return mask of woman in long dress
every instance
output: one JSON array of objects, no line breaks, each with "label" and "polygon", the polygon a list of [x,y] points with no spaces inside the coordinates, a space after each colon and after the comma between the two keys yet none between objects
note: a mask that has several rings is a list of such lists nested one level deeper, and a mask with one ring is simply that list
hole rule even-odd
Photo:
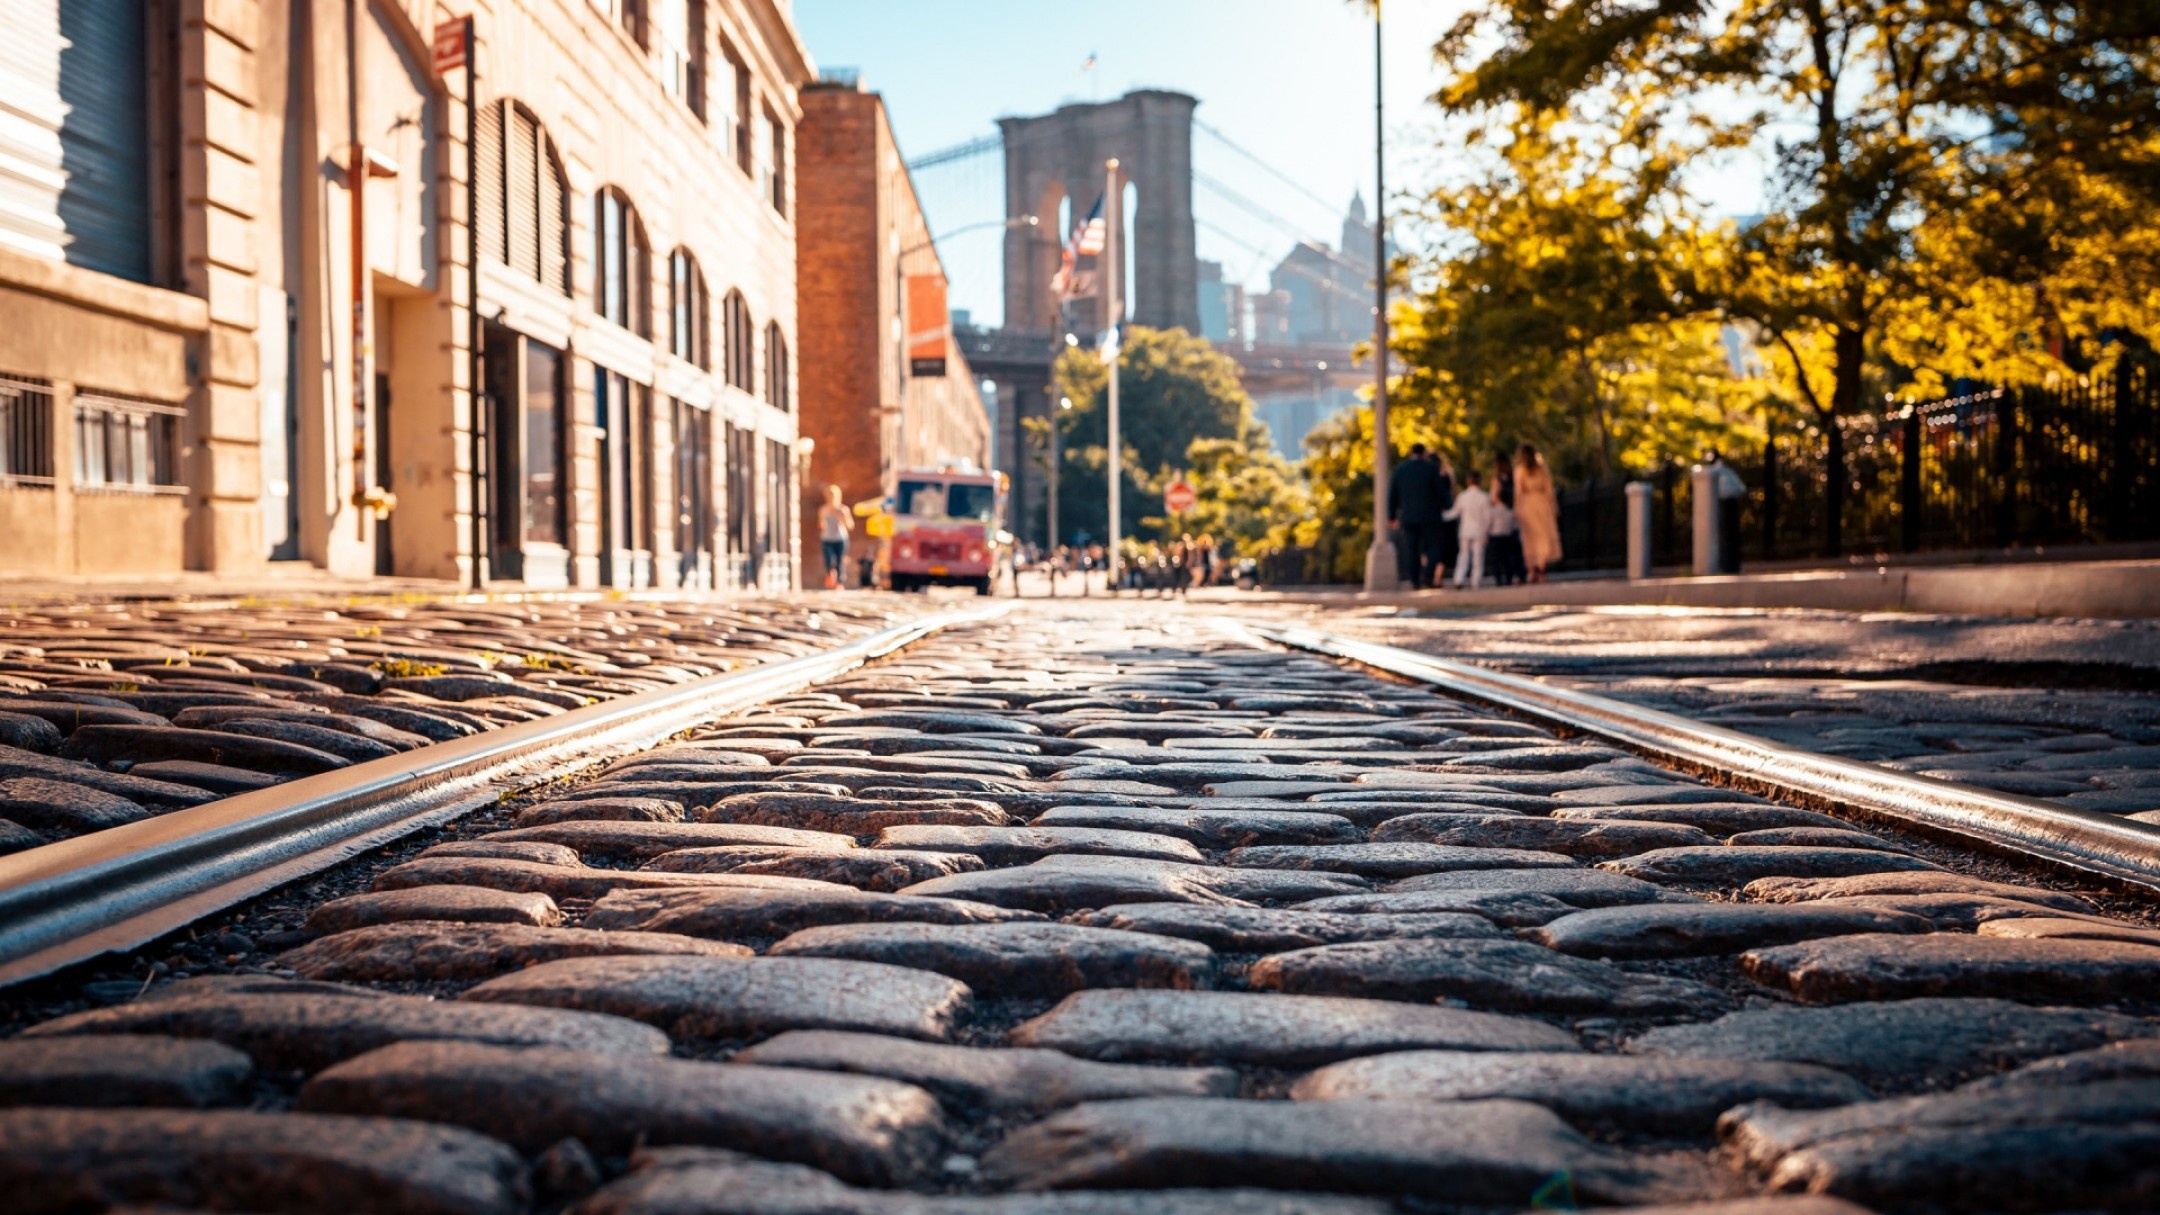
[{"label": "woman in long dress", "polygon": [[1528,569],[1528,580],[1534,583],[1546,581],[1547,567],[1562,557],[1557,493],[1545,462],[1532,444],[1525,443],[1519,448],[1515,470],[1515,506],[1524,562]]}]

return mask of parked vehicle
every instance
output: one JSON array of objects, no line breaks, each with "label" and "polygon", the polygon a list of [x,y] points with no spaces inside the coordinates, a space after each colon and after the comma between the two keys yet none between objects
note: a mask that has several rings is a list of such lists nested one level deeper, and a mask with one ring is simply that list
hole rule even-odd
[{"label": "parked vehicle", "polygon": [[978,595],[990,595],[1002,555],[1003,534],[999,527],[1008,481],[1002,472],[943,470],[906,470],[898,476],[895,493],[889,565],[890,587],[897,591],[920,590],[932,585],[972,586]]}]

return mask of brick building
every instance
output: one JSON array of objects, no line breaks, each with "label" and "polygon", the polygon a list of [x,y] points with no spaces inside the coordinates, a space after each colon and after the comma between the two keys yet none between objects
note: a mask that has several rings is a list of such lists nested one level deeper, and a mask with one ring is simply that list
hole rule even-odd
[{"label": "brick building", "polygon": [[[28,185],[0,192],[0,571],[54,574],[258,571],[268,561],[301,561],[336,573],[619,587],[787,582],[796,533],[794,96],[813,73],[784,0],[154,0],[142,3],[0,0],[0,21],[16,45],[0,66],[9,129],[0,141],[0,177]],[[430,39],[441,23],[474,18],[478,105],[468,116],[464,70],[433,71]]]},{"label": "brick building", "polygon": [[[941,286],[945,275],[906,166],[897,149],[882,98],[841,76],[803,89],[796,163],[799,179],[797,314],[805,318],[800,377],[802,434],[816,445],[802,489],[802,567],[812,581],[820,568],[815,516],[828,484],[839,484],[850,504],[889,493],[899,468],[989,463],[992,426],[968,363],[945,326],[943,375],[913,375],[904,348],[908,283],[932,276]],[[855,556],[871,542],[858,530]]]}]

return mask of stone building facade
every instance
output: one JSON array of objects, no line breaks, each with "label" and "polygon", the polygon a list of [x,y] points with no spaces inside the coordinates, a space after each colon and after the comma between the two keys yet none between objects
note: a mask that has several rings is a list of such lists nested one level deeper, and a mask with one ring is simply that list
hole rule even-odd
[{"label": "stone building facade", "polygon": [[[798,313],[802,318],[801,432],[815,446],[802,488],[802,567],[813,580],[821,571],[816,514],[829,484],[838,484],[850,504],[890,493],[898,469],[990,464],[991,422],[968,361],[946,326],[942,375],[913,375],[905,347],[908,281],[945,276],[909,172],[898,151],[882,98],[843,78],[802,90],[797,162],[800,185]],[[873,542],[858,528],[851,557],[868,552]]]},{"label": "stone building facade", "polygon": [[[794,98],[814,73],[783,0],[161,0],[124,4],[0,0],[0,18],[28,35],[0,70],[9,138],[0,138],[0,176],[34,184],[0,198],[0,572],[56,574],[248,573],[287,559],[336,573],[552,585],[706,586],[791,580],[796,533]],[[435,70],[431,41],[443,23],[472,17],[478,105],[468,114],[466,69]]]}]

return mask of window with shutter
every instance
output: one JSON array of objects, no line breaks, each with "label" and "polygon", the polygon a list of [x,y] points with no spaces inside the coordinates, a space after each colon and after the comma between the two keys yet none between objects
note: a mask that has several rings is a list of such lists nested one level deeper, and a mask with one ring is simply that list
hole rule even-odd
[{"label": "window with shutter", "polygon": [[777,323],[768,324],[766,335],[767,361],[766,373],[768,402],[782,411],[789,411],[791,407],[788,379],[789,371],[789,354],[783,331]]},{"label": "window with shutter", "polygon": [[509,137],[506,157],[508,265],[537,281],[541,279],[539,215],[540,157],[538,123],[522,108],[513,108],[506,123]]},{"label": "window with shutter", "polygon": [[768,111],[765,121],[770,133],[768,191],[768,196],[772,206],[783,215],[787,212],[787,152],[788,134],[786,126]]},{"label": "window with shutter", "polygon": [[750,75],[744,62],[732,47],[723,44],[723,52],[728,65],[732,86],[727,95],[730,103],[727,134],[738,166],[747,174],[754,171],[750,118],[751,110],[751,86]]},{"label": "window with shutter", "polygon": [[553,142],[543,134],[540,143],[541,158],[538,167],[543,175],[538,189],[539,215],[537,226],[540,238],[540,282],[565,295],[570,295],[568,266],[569,236],[567,217],[569,205],[567,184]]},{"label": "window with shutter", "polygon": [[505,102],[485,106],[477,116],[472,168],[476,193],[475,218],[480,256],[507,264],[508,258],[505,244],[503,151]]},{"label": "window with shutter", "polygon": [[622,203],[613,189],[602,189],[595,198],[595,248],[594,267],[596,276],[594,294],[595,310],[603,317],[619,325],[624,321],[622,266],[622,230],[623,226]]},{"label": "window with shutter", "polygon": [[732,386],[747,392],[754,391],[754,372],[753,329],[747,305],[740,291],[731,291],[723,304],[723,323],[726,345],[725,358],[727,370],[726,380]]}]

